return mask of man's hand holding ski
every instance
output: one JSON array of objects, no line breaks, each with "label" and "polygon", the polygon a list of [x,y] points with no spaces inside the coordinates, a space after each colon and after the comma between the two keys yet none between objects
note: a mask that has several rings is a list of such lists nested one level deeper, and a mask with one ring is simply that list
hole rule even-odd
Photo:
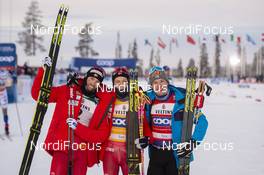
[{"label": "man's hand holding ski", "polygon": [[67,86],[78,85],[80,84],[78,82],[79,74],[75,72],[71,72],[73,73],[69,73],[67,77]]}]

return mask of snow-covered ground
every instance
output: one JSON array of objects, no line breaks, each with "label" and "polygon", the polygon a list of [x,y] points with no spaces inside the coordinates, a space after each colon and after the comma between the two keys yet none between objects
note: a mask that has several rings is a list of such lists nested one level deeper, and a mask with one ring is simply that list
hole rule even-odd
[{"label": "snow-covered ground", "polygon": [[[255,84],[251,84],[249,88],[239,88],[237,84],[222,83],[218,85],[212,85],[213,91],[211,97],[206,99],[204,111],[209,121],[209,128],[205,140],[206,144],[202,145],[199,149],[195,151],[195,160],[192,164],[191,169],[191,174],[196,175],[246,175],[250,174],[259,175],[264,175],[264,169],[263,159],[264,151],[264,141],[263,137],[264,129],[263,125],[264,121],[264,85]],[[25,101],[18,104],[18,108],[24,133],[22,137],[18,125],[16,105],[12,103],[9,107],[9,112],[11,129],[12,141],[6,140],[0,140],[0,174],[7,175],[14,175],[18,173],[25,146],[34,112],[35,104],[29,94]],[[51,158],[45,151],[36,151],[31,168],[30,174],[46,175],[49,174],[49,170]],[[44,125],[38,142],[43,142],[54,109],[54,105],[50,105],[48,109],[47,114],[44,121]],[[102,175],[102,165],[89,169],[87,174],[94,175]],[[0,126],[0,133],[3,133],[3,123]],[[145,168],[147,168],[147,154],[145,151],[146,163]],[[185,82],[175,83],[183,86]]]}]

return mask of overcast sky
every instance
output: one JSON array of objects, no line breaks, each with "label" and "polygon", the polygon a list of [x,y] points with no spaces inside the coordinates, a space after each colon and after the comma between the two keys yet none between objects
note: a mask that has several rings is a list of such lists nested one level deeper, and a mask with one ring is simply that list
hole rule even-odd
[{"label": "overcast sky", "polygon": [[[101,58],[113,57],[116,39],[116,32],[120,30],[121,36],[121,43],[123,47],[123,56],[127,56],[128,43],[133,41],[135,37],[139,45],[139,56],[143,59],[146,66],[148,63],[150,49],[144,46],[144,39],[148,38],[152,43],[156,43],[156,39],[159,35],[167,43],[171,36],[162,33],[162,24],[177,26],[186,26],[190,24],[200,24],[204,26],[216,26],[221,27],[232,26],[234,30],[235,35],[242,35],[242,40],[246,33],[250,34],[257,42],[257,46],[253,46],[245,41],[243,44],[247,50],[248,60],[252,60],[253,54],[261,44],[260,40],[260,36],[264,31],[264,25],[263,20],[264,12],[263,10],[264,0],[186,0],[182,1],[176,0],[113,0],[109,1],[101,0],[68,0],[62,1],[47,0],[43,1],[39,1],[43,17],[42,21],[45,26],[53,26],[60,3],[68,4],[70,8],[67,24],[75,26],[81,26],[88,22],[92,22],[97,26],[101,26],[102,34],[95,37],[95,49],[99,51]],[[17,42],[17,31],[21,31],[21,24],[31,0],[0,0],[0,42]],[[199,51],[199,47],[186,44],[185,39],[185,35],[174,35],[179,41],[180,47],[173,50],[172,54],[168,54],[168,48],[161,51],[162,60],[162,64],[176,65],[180,57],[184,59],[184,63],[191,57],[195,58],[198,63]],[[78,41],[78,36],[69,34],[64,36],[63,41],[63,45],[60,55],[64,59],[68,60],[72,57],[77,55],[74,49]],[[228,43],[223,46],[222,60],[224,61],[227,57],[235,52],[235,44]],[[214,52],[214,45],[212,41],[212,36],[205,36],[208,41],[208,49],[211,62]],[[22,48],[18,46],[19,60],[19,64],[30,59],[22,55]],[[50,40],[50,36],[45,34],[45,45],[48,50]],[[8,32],[11,25],[12,33]],[[229,36],[222,36],[227,40]],[[40,57],[47,53],[41,53]],[[198,36],[193,35],[196,40]]]}]

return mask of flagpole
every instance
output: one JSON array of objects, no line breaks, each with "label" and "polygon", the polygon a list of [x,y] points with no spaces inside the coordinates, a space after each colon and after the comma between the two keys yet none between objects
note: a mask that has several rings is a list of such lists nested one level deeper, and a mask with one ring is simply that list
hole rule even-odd
[{"label": "flagpole", "polygon": [[257,57],[257,58],[256,61],[257,59],[256,64],[256,78],[258,78],[259,72],[259,50],[258,49],[256,55]]},{"label": "flagpole", "polygon": [[261,58],[262,60],[261,53],[262,55],[261,49],[262,51],[261,47],[262,49],[262,45],[257,52],[257,78],[258,82],[261,75],[262,71],[261,69],[262,65],[262,61]]},{"label": "flagpole", "polygon": [[262,47],[261,45],[260,52],[260,76],[262,76]]}]

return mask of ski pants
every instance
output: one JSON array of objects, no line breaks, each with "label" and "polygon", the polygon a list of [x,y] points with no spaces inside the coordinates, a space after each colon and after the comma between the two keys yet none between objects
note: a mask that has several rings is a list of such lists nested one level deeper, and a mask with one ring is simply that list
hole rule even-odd
[{"label": "ski pants", "polygon": [[[68,154],[65,152],[59,151],[55,151],[53,154],[52,162],[51,164],[50,175],[67,175],[68,165]],[[86,175],[87,169],[87,150],[76,150],[74,151],[73,162],[73,174],[76,175]],[[75,135],[75,143],[81,143],[77,137]]]},{"label": "ski pants", "polygon": [[121,168],[122,172],[123,175],[128,175],[127,154],[126,156],[126,144],[124,143],[113,142],[109,142],[104,154],[103,165],[104,175],[118,175],[119,173],[119,168]]},{"label": "ski pants", "polygon": [[168,150],[158,149],[154,147],[151,147],[150,152],[150,159],[148,168],[147,175],[178,175],[178,170],[176,165],[176,161],[174,157],[173,152],[172,150]]}]

